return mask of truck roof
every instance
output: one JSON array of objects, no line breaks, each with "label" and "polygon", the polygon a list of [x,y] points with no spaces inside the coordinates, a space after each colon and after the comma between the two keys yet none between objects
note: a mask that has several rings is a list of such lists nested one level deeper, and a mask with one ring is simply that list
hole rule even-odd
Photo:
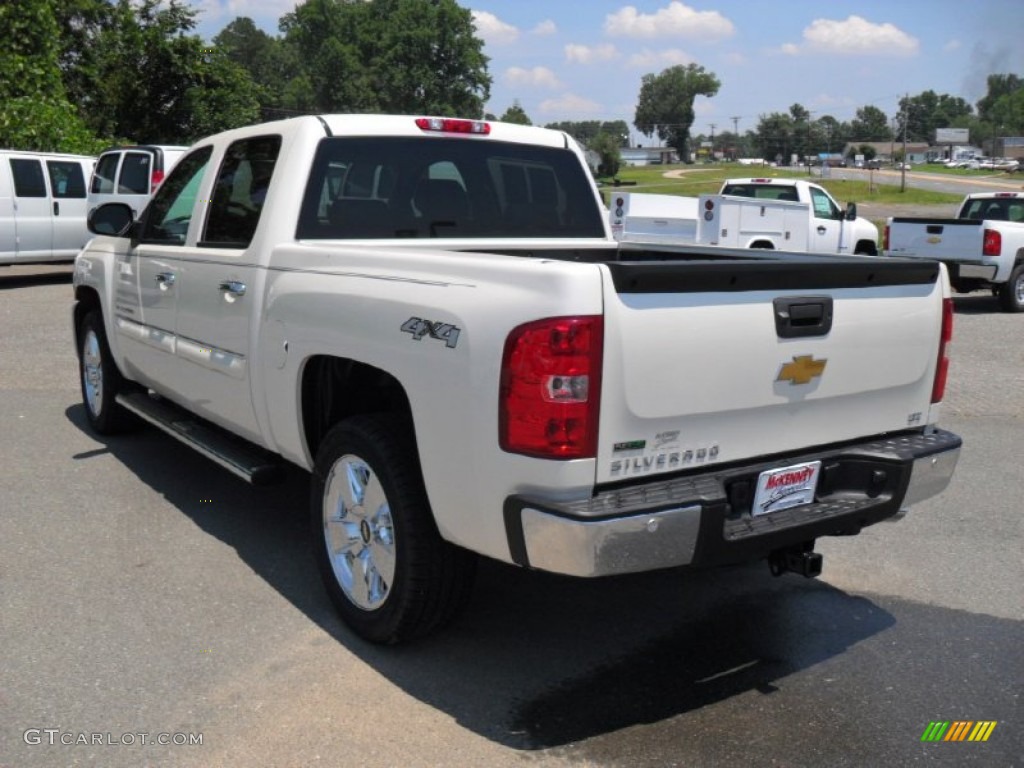
[{"label": "truck roof", "polygon": [[569,139],[565,133],[555,130],[493,121],[431,116],[362,114],[348,115],[333,114],[320,116],[324,124],[336,135],[437,136],[460,134],[475,138],[556,147],[567,147]]}]

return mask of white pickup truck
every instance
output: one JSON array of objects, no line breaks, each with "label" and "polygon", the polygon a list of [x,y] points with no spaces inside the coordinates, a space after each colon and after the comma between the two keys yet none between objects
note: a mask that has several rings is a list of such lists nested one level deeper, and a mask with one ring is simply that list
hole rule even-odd
[{"label": "white pickup truck", "polygon": [[885,230],[883,248],[885,255],[936,260],[946,264],[954,290],[964,293],[984,288],[991,289],[998,298],[1002,309],[1008,312],[1024,312],[1024,193],[1008,192],[989,192],[968,195],[961,203],[956,218],[889,218]]},{"label": "white pickup truck", "polygon": [[143,418],[255,484],[273,481],[285,461],[310,471],[313,547],[328,593],[349,626],[373,642],[392,643],[420,636],[452,617],[469,595],[476,553],[523,566],[584,577],[768,559],[774,572],[820,573],[817,537],[853,534],[945,489],[955,468],[961,439],[937,427],[953,314],[944,270],[935,263],[677,246],[648,247],[614,242],[581,151],[565,133],[536,128],[457,119],[364,115],[304,117],[231,131],[198,142],[176,165],[137,222],[125,204],[101,205],[89,218],[95,237],[75,262],[73,321],[85,414],[101,435]]},{"label": "white pickup truck", "polygon": [[611,230],[617,240],[654,243],[689,243],[739,248],[755,248],[802,252],[877,255],[878,231],[874,224],[858,216],[854,202],[842,209],[824,188],[804,180],[780,178],[744,178],[725,180],[719,194],[690,197],[643,193],[612,193],[609,214]]}]

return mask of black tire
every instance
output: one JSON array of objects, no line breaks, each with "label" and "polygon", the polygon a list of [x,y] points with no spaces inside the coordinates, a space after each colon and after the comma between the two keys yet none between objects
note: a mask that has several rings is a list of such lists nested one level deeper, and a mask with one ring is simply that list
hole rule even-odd
[{"label": "black tire", "polygon": [[1002,285],[998,295],[1001,307],[1004,311],[1017,313],[1024,311],[1024,265],[1017,265],[1013,270],[1007,282]]},{"label": "black tire", "polygon": [[319,447],[311,485],[310,508],[314,555],[328,594],[346,624],[364,639],[381,644],[396,644],[422,637],[452,620],[469,599],[476,567],[476,556],[441,539],[428,503],[410,430],[401,420],[387,415],[362,415],[342,421],[330,430]]},{"label": "black tire", "polygon": [[112,357],[105,333],[102,316],[99,310],[92,310],[85,315],[79,328],[78,339],[79,374],[83,405],[91,428],[99,434],[108,435],[123,431],[136,424],[131,414],[115,402],[117,394],[126,390],[130,384],[122,376]]}]

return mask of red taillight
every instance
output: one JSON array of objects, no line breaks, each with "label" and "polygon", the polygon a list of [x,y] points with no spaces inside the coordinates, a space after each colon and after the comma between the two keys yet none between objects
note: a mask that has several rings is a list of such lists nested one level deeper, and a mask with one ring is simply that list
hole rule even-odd
[{"label": "red taillight", "polygon": [[159,170],[154,170],[151,175],[151,192],[155,192],[164,179],[165,175],[163,171]]},{"label": "red taillight", "polygon": [[486,122],[461,119],[445,118],[418,118],[414,121],[421,130],[442,133],[489,135],[491,126]]},{"label": "red taillight", "polygon": [[499,444],[504,451],[551,459],[591,458],[596,457],[603,344],[603,319],[600,315],[544,319],[519,326],[510,333],[504,347],[499,398]]},{"label": "red taillight", "polygon": [[953,300],[948,298],[943,300],[943,314],[939,350],[931,400],[932,403],[937,403],[942,401],[947,380],[949,364],[949,359],[947,353],[947,348],[952,339],[954,310],[953,312]]},{"label": "red taillight", "polygon": [[1001,237],[1001,233],[996,230],[985,229],[983,243],[983,256],[999,256],[1002,250]]},{"label": "red taillight", "polygon": [[883,252],[889,252],[890,232],[890,225],[886,224],[884,228],[883,235]]}]

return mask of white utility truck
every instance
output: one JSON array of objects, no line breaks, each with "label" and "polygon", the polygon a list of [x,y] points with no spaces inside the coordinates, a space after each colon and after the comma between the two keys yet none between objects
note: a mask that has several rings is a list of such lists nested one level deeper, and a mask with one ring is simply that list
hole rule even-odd
[{"label": "white utility truck", "polygon": [[856,205],[851,203],[843,210],[824,188],[804,180],[780,178],[744,178],[725,180],[719,194],[690,197],[643,193],[612,193],[609,211],[611,229],[617,240],[656,243],[688,243],[739,248],[754,248],[804,252],[877,255],[878,229],[870,222],[857,216]]},{"label": "white utility truck", "polygon": [[942,265],[920,261],[619,243],[612,238],[583,155],[566,133],[537,128],[450,118],[355,115],[303,117],[234,130],[200,141],[180,159],[137,221],[123,202],[100,206],[89,218],[95,237],[75,262],[73,320],[85,414],[96,432],[107,433],[143,418],[253,483],[273,482],[285,461],[310,471],[313,548],[329,595],[348,624],[365,639],[388,644],[423,635],[451,617],[467,601],[477,554],[527,567],[583,577],[767,559],[774,572],[820,573],[817,537],[853,534],[945,489],[955,468],[961,440],[938,426],[953,314]]}]

